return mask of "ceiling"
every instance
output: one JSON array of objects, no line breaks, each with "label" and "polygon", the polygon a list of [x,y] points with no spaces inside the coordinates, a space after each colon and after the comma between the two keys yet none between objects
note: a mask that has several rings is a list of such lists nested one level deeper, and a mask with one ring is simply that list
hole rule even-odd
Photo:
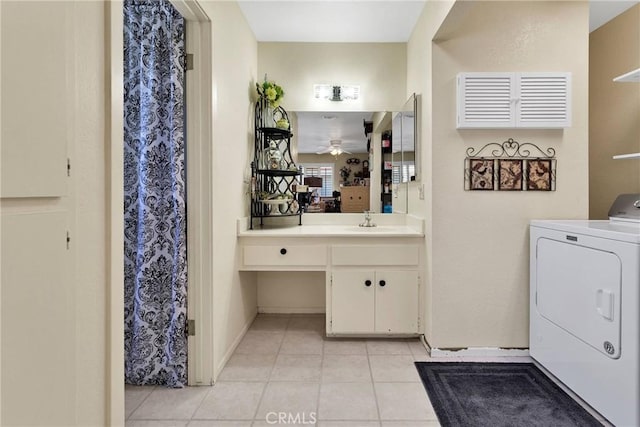
[{"label": "ceiling", "polygon": [[[239,5],[258,41],[263,42],[352,42],[356,43],[395,42],[407,42],[425,4],[424,0],[407,1],[403,0],[308,0],[282,1],[264,0],[252,1],[238,0]],[[355,153],[366,151],[366,142],[363,131],[362,122],[363,118],[370,119],[372,113],[318,113],[307,112],[298,114],[299,118],[298,132],[299,153],[314,153],[322,150],[329,146],[329,141],[333,139],[341,139],[345,150]],[[589,29],[593,31],[629,8],[640,2],[640,0],[591,0]],[[322,117],[330,114],[336,118],[328,121]]]},{"label": "ceiling", "polygon": [[258,41],[265,42],[407,42],[424,6],[425,0],[387,0],[365,1],[343,0],[251,1],[239,0],[239,5]]},{"label": "ceiling", "polygon": [[[298,0],[290,1],[266,0],[239,0],[238,3],[258,41],[263,42],[396,42],[407,42],[425,4],[425,0]],[[640,0],[590,0],[590,31],[594,30],[634,5],[640,2]]]},{"label": "ceiling", "polygon": [[367,153],[366,145],[367,141],[364,133],[363,120],[371,120],[372,112],[297,112],[297,141],[299,153],[316,153],[329,147],[331,140],[342,140],[342,149],[352,153]]},{"label": "ceiling", "polygon": [[625,1],[611,0],[590,0],[590,19],[589,32],[593,31],[633,6],[636,4],[640,3],[640,0],[629,0]]}]

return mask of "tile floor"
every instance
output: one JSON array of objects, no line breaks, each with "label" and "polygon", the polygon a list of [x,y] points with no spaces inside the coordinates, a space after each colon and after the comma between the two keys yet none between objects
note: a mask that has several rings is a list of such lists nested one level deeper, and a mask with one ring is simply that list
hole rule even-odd
[{"label": "tile floor", "polygon": [[[254,322],[212,387],[189,387],[182,389],[155,387],[126,386],[126,427],[258,427],[278,425],[278,413],[285,417],[279,425],[330,427],[433,427],[439,424],[413,363],[415,361],[431,360],[419,339],[338,339],[325,337],[324,315],[259,315]],[[494,359],[501,361],[531,361],[528,357]],[[472,360],[456,357],[447,360]],[[483,357],[481,361],[494,361]]]}]

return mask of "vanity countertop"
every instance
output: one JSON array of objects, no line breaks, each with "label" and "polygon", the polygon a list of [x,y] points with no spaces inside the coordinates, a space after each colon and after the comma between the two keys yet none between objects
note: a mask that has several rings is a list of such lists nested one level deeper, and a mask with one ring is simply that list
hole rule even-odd
[{"label": "vanity countertop", "polygon": [[375,238],[386,237],[423,237],[424,233],[417,229],[406,225],[381,225],[374,227],[360,227],[357,225],[307,225],[284,227],[268,227],[256,228],[252,230],[243,230],[238,232],[238,237],[360,237],[371,237]]}]

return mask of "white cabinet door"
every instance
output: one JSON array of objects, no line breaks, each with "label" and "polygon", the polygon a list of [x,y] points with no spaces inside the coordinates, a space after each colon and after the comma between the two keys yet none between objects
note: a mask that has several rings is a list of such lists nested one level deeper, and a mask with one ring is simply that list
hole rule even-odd
[{"label": "white cabinet door", "polygon": [[1,400],[2,425],[75,425],[76,383],[75,359],[76,349],[74,294],[74,283],[69,277],[70,254],[66,247],[67,212],[47,212],[27,214],[1,214],[2,239],[1,280],[2,319]]},{"label": "white cabinet door", "polygon": [[376,271],[375,296],[375,333],[418,333],[418,306],[419,300],[418,275],[417,271]]},{"label": "white cabinet door", "polygon": [[11,1],[2,3],[1,24],[1,123],[1,177],[0,196],[4,198],[47,197],[59,197],[67,194],[67,140],[72,134],[71,123],[74,100],[73,93],[69,88],[73,82],[72,52],[70,48],[74,27],[70,22],[70,12],[73,2],[53,2]]},{"label": "white cabinet door", "polygon": [[471,73],[459,73],[457,77],[457,128],[562,128],[571,126],[571,73],[552,72],[534,73],[490,73],[475,72]]},{"label": "white cabinet door", "polygon": [[375,283],[375,275],[373,271],[335,271],[332,276],[331,295],[331,332],[336,333],[371,333],[374,329]]}]

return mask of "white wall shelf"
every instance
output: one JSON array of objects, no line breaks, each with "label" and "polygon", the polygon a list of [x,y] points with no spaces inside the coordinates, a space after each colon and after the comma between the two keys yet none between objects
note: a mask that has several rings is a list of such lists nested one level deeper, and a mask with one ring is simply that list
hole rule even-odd
[{"label": "white wall shelf", "polygon": [[634,153],[617,155],[613,156],[613,159],[640,159],[640,152],[638,153]]},{"label": "white wall shelf", "polygon": [[640,82],[640,68],[637,69],[629,72],[614,78],[613,81],[616,82]]}]

